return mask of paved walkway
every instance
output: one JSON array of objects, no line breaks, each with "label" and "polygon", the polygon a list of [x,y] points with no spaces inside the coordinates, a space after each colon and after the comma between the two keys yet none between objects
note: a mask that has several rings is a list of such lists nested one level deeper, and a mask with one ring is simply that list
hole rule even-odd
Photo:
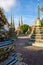
[{"label": "paved walkway", "polygon": [[26,36],[22,37],[22,36],[17,38],[19,39],[16,41],[16,51],[22,53],[24,58],[24,62],[28,64],[29,65],[43,65],[43,48],[40,48],[31,46],[27,46],[24,44],[28,41],[29,37],[30,36]]}]

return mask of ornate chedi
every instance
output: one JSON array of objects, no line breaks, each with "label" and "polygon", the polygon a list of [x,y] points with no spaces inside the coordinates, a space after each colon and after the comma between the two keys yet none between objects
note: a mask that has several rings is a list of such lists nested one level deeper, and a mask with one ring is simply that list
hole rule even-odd
[{"label": "ornate chedi", "polygon": [[22,26],[23,25],[22,16],[21,17],[20,22],[20,26]]},{"label": "ornate chedi", "polygon": [[4,16],[4,12],[2,8],[0,8],[0,23],[6,24],[6,22],[9,26],[8,19],[7,21],[5,14]]},{"label": "ornate chedi", "polygon": [[17,30],[20,30],[20,26],[24,25],[23,24],[22,19],[22,15],[18,22],[18,25]]},{"label": "ornate chedi", "polygon": [[23,24],[22,17],[22,15],[18,22],[18,26],[16,30],[17,30],[17,37],[19,35],[20,31],[20,26],[24,25]]},{"label": "ornate chedi", "polygon": [[32,45],[35,46],[43,47],[43,43],[42,45],[43,41],[43,30],[41,26],[40,17],[40,9],[39,0],[38,1],[38,17],[36,23],[35,21],[35,26],[33,32],[32,30],[31,41]]},{"label": "ornate chedi", "polygon": [[[0,22],[2,22],[0,26],[0,65],[28,65],[23,62],[22,62],[23,58],[22,58],[22,54],[16,52],[16,43],[15,43],[15,39],[14,36],[17,36],[13,34],[11,35],[10,33],[14,33],[14,28],[10,28],[10,31],[8,31],[8,34],[7,31],[4,28],[2,24],[6,22],[7,19],[6,18],[3,18],[5,16],[3,15],[3,17],[0,17],[0,19],[1,21]],[[1,15],[5,13],[1,13]],[[10,32],[11,31],[11,32]]]}]

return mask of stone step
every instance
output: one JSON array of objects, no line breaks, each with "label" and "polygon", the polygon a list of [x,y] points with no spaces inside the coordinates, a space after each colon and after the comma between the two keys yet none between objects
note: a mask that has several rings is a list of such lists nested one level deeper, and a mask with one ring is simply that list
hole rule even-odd
[{"label": "stone step", "polygon": [[34,39],[35,38],[39,39],[43,39],[43,36],[32,36],[30,37]]},{"label": "stone step", "polygon": [[31,38],[31,41],[42,42],[43,42],[43,39],[35,39]]},{"label": "stone step", "polygon": [[43,40],[43,37],[38,36],[36,37],[37,36],[33,37],[35,36],[31,37],[31,38],[36,39],[41,39],[42,38]]},{"label": "stone step", "polygon": [[32,46],[41,47],[43,47],[43,43],[38,43],[36,42],[32,44]]},{"label": "stone step", "polygon": [[34,34],[31,36],[43,36],[43,34]]},{"label": "stone step", "polygon": [[41,37],[39,36],[43,37],[43,36],[39,35],[38,36],[36,35],[31,37]]}]

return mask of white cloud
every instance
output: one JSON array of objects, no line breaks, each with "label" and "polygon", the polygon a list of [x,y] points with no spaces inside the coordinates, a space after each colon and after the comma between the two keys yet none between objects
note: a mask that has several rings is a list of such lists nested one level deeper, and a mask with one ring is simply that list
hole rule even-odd
[{"label": "white cloud", "polygon": [[12,6],[16,6],[16,0],[0,0],[0,7],[2,7],[5,11],[9,11]]}]

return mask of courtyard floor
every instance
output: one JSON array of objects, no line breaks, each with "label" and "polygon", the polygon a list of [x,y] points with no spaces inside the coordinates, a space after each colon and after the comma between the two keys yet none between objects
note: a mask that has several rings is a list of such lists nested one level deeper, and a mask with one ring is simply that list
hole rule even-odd
[{"label": "courtyard floor", "polygon": [[26,41],[28,41],[29,37],[27,36],[22,36],[17,38],[19,39],[16,41],[16,51],[22,54],[24,59],[24,62],[28,64],[29,65],[43,65],[43,48],[36,47],[32,46],[26,46]]}]

